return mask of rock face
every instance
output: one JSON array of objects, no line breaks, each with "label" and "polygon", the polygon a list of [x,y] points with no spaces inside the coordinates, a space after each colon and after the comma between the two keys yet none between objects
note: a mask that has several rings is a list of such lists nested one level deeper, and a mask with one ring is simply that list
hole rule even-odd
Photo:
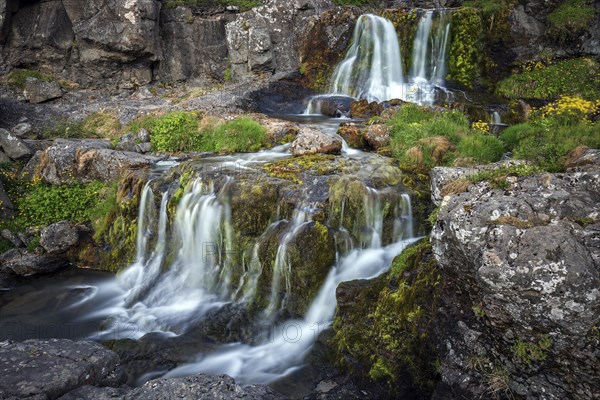
[{"label": "rock face", "polygon": [[[444,296],[446,313],[457,315],[472,307],[475,317],[449,320],[440,345],[442,356],[441,376],[445,384],[467,393],[467,397],[476,397],[496,388],[506,396],[513,394],[527,399],[540,398],[556,399],[569,398],[591,399],[600,396],[600,379],[594,366],[600,362],[600,349],[597,331],[600,320],[600,204],[600,169],[597,163],[595,168],[586,171],[561,174],[545,174],[522,178],[509,178],[509,186],[506,190],[495,189],[485,182],[468,186],[468,192],[443,198],[438,219],[431,236],[433,250],[444,277],[455,290]],[[463,170],[434,170],[433,193],[440,193],[441,176],[460,176]]]},{"label": "rock face", "polygon": [[48,82],[34,78],[27,78],[25,86],[24,95],[27,100],[32,103],[39,103],[58,98],[62,96],[62,90],[59,83],[55,81]]},{"label": "rock face", "polygon": [[10,270],[16,275],[23,277],[54,272],[67,266],[68,262],[59,256],[39,254],[33,253],[23,249],[12,249],[0,256],[0,265],[3,269]]},{"label": "rock face", "polygon": [[20,398],[55,399],[80,386],[86,385],[119,385],[123,379],[118,368],[119,359],[115,353],[94,342],[85,341],[77,342],[61,339],[52,339],[48,340],[28,340],[22,343],[6,342],[0,342],[0,358],[5,361],[0,367],[0,398]]},{"label": "rock face", "polygon": [[292,144],[291,148],[293,155],[301,155],[321,153],[324,154],[340,154],[342,149],[342,142],[340,138],[330,134],[325,133],[314,127],[302,127],[298,136]]}]

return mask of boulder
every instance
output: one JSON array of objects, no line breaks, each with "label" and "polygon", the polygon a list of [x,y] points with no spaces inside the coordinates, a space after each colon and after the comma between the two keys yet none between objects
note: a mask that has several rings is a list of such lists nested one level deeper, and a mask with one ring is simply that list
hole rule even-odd
[{"label": "boulder", "polygon": [[[560,399],[565,398],[593,399],[600,396],[600,379],[595,366],[600,363],[600,351],[596,332],[600,319],[600,202],[600,167],[564,174],[544,174],[508,179],[506,188],[497,189],[487,182],[472,184],[463,193],[444,197],[431,237],[433,251],[450,291],[444,294],[444,314],[450,316],[463,312],[462,318],[449,317],[441,338],[441,376],[444,384],[454,387],[466,397],[475,398],[490,390],[490,379],[501,379],[500,390],[508,397]],[[432,173],[433,193],[440,193],[445,177],[465,176],[465,169],[451,169],[442,174],[437,170]],[[464,312],[471,307],[474,314]],[[480,365],[473,368],[475,359]]]},{"label": "boulder", "polygon": [[129,391],[131,391],[131,388],[125,387],[116,388],[110,387],[99,387],[86,385],[73,390],[60,397],[59,400],[86,400],[90,399],[99,400],[122,400]]},{"label": "boulder", "polygon": [[291,148],[293,155],[300,155],[321,153],[324,154],[340,154],[342,149],[342,142],[340,138],[335,135],[324,133],[319,128],[312,126],[302,127],[299,134],[292,144]]},{"label": "boulder", "polygon": [[0,265],[5,269],[12,270],[16,276],[30,276],[51,273],[68,266],[68,262],[64,258],[55,255],[39,254],[33,253],[23,249],[12,249],[0,256]]},{"label": "boulder", "polygon": [[374,124],[372,125],[368,125],[364,132],[364,140],[368,145],[371,148],[375,150],[379,150],[385,147],[389,146],[391,139],[388,126],[383,124]]},{"label": "boulder", "polygon": [[571,152],[568,156],[565,164],[567,168],[570,172],[584,171],[596,169],[600,168],[600,150],[596,149],[591,149],[584,146],[579,146]]},{"label": "boulder", "polygon": [[31,103],[40,103],[62,97],[62,90],[59,83],[55,81],[50,82],[30,77],[26,79],[24,94],[25,98]]},{"label": "boulder", "polygon": [[0,236],[9,241],[16,247],[18,248],[20,247],[24,247],[24,242],[20,239],[18,235],[16,235],[8,229],[2,229],[4,230],[0,231]]},{"label": "boulder", "polygon": [[105,149],[93,149],[77,153],[77,168],[76,173],[81,179],[90,180],[98,180],[106,182],[115,182],[119,177],[121,171],[128,169],[137,169],[150,166],[161,160],[161,157],[140,154],[132,152],[116,151]]},{"label": "boulder", "polygon": [[1,150],[0,151],[0,163],[9,163],[13,161]]},{"label": "boulder", "polygon": [[361,149],[365,147],[365,143],[362,131],[365,126],[350,122],[342,122],[337,132],[337,134],[343,138],[350,147],[354,148]]},{"label": "boulder", "polygon": [[59,254],[64,253],[79,243],[79,236],[78,229],[71,223],[67,221],[61,221],[41,229],[40,234],[40,245],[50,254]]},{"label": "boulder", "polygon": [[16,125],[12,128],[12,134],[16,136],[21,138],[22,137],[26,137],[33,133],[33,128],[31,124],[26,122],[23,122]]},{"label": "boulder", "polygon": [[215,399],[230,400],[242,398],[250,400],[255,399],[257,400],[262,399],[271,400],[283,398],[272,391],[269,387],[261,385],[249,385],[241,386],[236,384],[232,377],[225,375],[211,375],[200,374],[182,378],[162,379],[153,380],[148,382],[142,386],[133,390],[125,396],[125,400],[160,400],[168,398],[205,399]]},{"label": "boulder", "polygon": [[6,130],[1,128],[0,129],[0,147],[5,154],[9,157],[14,160],[21,160],[26,159],[30,157],[34,154],[32,150],[26,145],[26,143]]},{"label": "boulder", "polygon": [[128,134],[123,135],[120,140],[115,146],[115,150],[129,152],[138,152],[137,150],[135,137],[132,133],[128,133]]},{"label": "boulder", "polygon": [[0,398],[22,398],[55,399],[79,387],[86,385],[104,386],[106,384],[119,385],[122,380],[118,366],[119,358],[115,353],[94,342],[88,341],[76,342],[64,339],[49,339],[47,340],[29,340],[22,342],[0,341],[0,359],[5,360],[0,366]]},{"label": "boulder", "polygon": [[358,101],[353,101],[350,105],[350,114],[353,119],[360,119],[367,120],[374,116],[380,116],[384,110],[384,106],[381,104],[374,101],[369,103],[368,100],[360,100]]},{"label": "boulder", "polygon": [[309,110],[310,114],[320,114],[331,117],[339,118],[348,115],[350,110],[350,104],[355,99],[345,96],[318,96],[310,99]]},{"label": "boulder", "polygon": [[146,129],[142,128],[137,134],[136,136],[137,140],[139,140],[140,143],[150,143],[151,138],[150,134]]}]

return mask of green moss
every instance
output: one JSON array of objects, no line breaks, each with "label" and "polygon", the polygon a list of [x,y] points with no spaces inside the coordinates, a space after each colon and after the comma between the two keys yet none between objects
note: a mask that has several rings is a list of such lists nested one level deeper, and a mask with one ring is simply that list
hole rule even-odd
[{"label": "green moss", "polygon": [[542,169],[536,166],[527,164],[521,164],[508,167],[499,168],[491,170],[484,170],[468,177],[468,181],[475,183],[486,181],[491,183],[492,187],[501,188],[508,188],[507,177],[524,177],[533,175],[542,172]]},{"label": "green moss", "polygon": [[8,83],[17,87],[22,90],[25,88],[26,83],[26,79],[30,77],[38,79],[43,81],[50,82],[54,81],[54,78],[48,75],[42,73],[38,71],[27,69],[15,69],[8,74],[7,81]]},{"label": "green moss", "polygon": [[552,347],[553,341],[550,335],[546,334],[538,335],[536,342],[525,341],[518,338],[512,348],[515,358],[528,365],[530,365],[534,362],[542,362],[547,359],[547,355],[546,351]]},{"label": "green moss", "polygon": [[473,88],[476,80],[482,75],[483,33],[482,16],[475,8],[464,7],[452,13],[451,41],[449,61],[449,78],[469,88]]},{"label": "green moss", "polygon": [[198,117],[196,113],[181,111],[176,111],[158,118],[153,125],[151,129],[151,139],[152,149],[156,151],[167,152],[192,151],[200,147],[200,135],[198,121]]},{"label": "green moss", "polygon": [[243,12],[257,6],[261,5],[264,1],[256,0],[163,0],[165,8],[170,9],[176,8],[177,6],[184,5],[205,5],[217,4],[227,6],[235,6],[239,7]]},{"label": "green moss", "polygon": [[216,127],[214,130],[203,132],[200,147],[203,151],[208,151],[224,153],[245,152],[254,152],[267,145],[267,130],[259,123],[247,117],[240,117]]},{"label": "green moss", "polygon": [[576,96],[589,100],[600,100],[600,66],[598,62],[590,58],[577,58],[555,62],[547,65],[541,62],[526,65],[522,67],[520,71],[499,82],[496,91],[498,95],[513,99],[523,98],[528,99],[553,100],[565,95]]},{"label": "green moss", "polygon": [[595,17],[596,11],[592,0],[566,0],[546,17],[550,27],[549,32],[553,36],[561,39],[577,35],[590,26]]},{"label": "green moss", "polygon": [[436,380],[436,355],[432,344],[428,342],[428,332],[432,323],[437,304],[440,276],[427,239],[408,249],[394,260],[391,273],[386,277],[381,277],[361,291],[351,294],[356,300],[353,306],[339,310],[334,321],[334,334],[332,341],[340,365],[356,375],[386,384],[391,394],[398,395],[399,387],[412,386],[422,393],[431,393]]}]

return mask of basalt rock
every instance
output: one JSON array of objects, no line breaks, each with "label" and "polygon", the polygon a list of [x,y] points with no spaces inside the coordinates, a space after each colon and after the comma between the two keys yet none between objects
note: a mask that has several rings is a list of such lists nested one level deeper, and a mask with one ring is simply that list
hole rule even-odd
[{"label": "basalt rock", "polygon": [[40,234],[40,245],[50,254],[59,254],[64,253],[79,243],[79,236],[78,229],[68,221],[61,221],[41,229]]},{"label": "basalt rock", "polygon": [[[599,396],[600,379],[594,367],[600,360],[597,331],[600,320],[600,244],[599,204],[595,199],[600,198],[600,167],[562,174],[543,174],[519,178],[508,178],[508,189],[496,189],[486,182],[469,185],[464,193],[444,196],[438,218],[431,236],[433,250],[445,280],[454,289],[443,296],[445,320],[440,348],[441,378],[455,395],[459,393],[471,398],[496,390],[504,396],[557,399],[566,398],[593,399]],[[432,178],[434,194],[440,193],[439,178]],[[449,169],[446,177],[453,174],[454,169]],[[461,175],[465,170],[458,170],[455,174]],[[464,318],[455,318],[462,313]]]},{"label": "basalt rock", "polygon": [[23,277],[52,273],[67,266],[68,262],[65,258],[55,255],[39,254],[28,251],[24,249],[12,249],[0,256],[0,265],[4,269],[11,270],[15,275]]},{"label": "basalt rock", "polygon": [[30,77],[26,79],[24,95],[27,100],[32,103],[40,103],[62,97],[62,90],[59,83],[55,81],[49,82]]},{"label": "basalt rock", "polygon": [[22,160],[32,156],[33,152],[31,148],[22,140],[12,134],[6,130],[0,128],[0,147],[5,154],[9,157],[14,160]]}]

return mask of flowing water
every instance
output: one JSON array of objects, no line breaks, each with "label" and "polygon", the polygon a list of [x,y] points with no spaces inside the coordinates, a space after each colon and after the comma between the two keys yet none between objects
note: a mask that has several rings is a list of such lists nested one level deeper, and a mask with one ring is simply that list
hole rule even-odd
[{"label": "flowing water", "polygon": [[422,13],[413,42],[412,62],[409,73],[402,71],[402,60],[401,47],[394,27],[391,21],[381,17],[369,14],[363,15],[357,20],[351,44],[344,59],[337,66],[332,76],[328,94],[316,96],[310,99],[304,114],[311,115],[321,113],[323,103],[329,98],[350,97],[354,99],[363,99],[380,102],[396,99],[422,104],[432,104],[437,101],[450,98],[450,93],[445,89],[444,82],[447,71],[447,63],[450,40],[450,13],[446,10],[429,10]]}]

